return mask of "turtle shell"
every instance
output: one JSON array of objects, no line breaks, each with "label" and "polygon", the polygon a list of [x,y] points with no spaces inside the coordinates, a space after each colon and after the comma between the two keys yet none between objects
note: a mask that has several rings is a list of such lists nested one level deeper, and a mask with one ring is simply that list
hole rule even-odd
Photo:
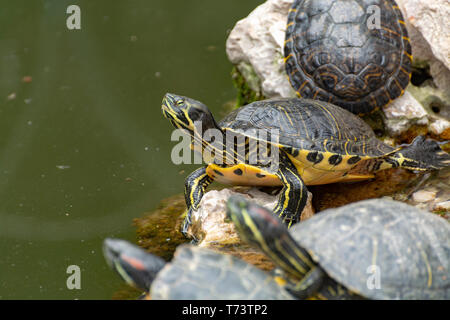
[{"label": "turtle shell", "polygon": [[294,298],[286,291],[267,273],[235,257],[214,252],[210,250],[189,245],[181,245],[175,252],[174,259],[161,270],[152,284],[150,293],[151,299],[192,300],[190,299],[215,300],[231,299],[242,300],[268,300],[277,299],[290,300]]},{"label": "turtle shell", "polygon": [[[345,110],[332,104],[317,100],[303,99],[275,99],[254,102],[235,110],[218,124],[225,131],[230,131],[260,140],[266,140],[270,142],[277,142],[279,146],[294,154],[293,149],[327,152],[350,155],[366,156],[376,158],[392,152],[396,150],[378,140],[372,129],[360,118]],[[267,135],[262,137],[262,132]]]},{"label": "turtle shell", "polygon": [[[374,299],[450,299],[450,224],[442,218],[397,201],[376,199],[363,201],[336,209],[329,209],[300,224],[295,225],[291,230],[291,234],[299,244],[307,250],[313,258],[328,274],[332,278],[360,295]],[[379,277],[379,288],[367,284],[377,284],[371,276]]]},{"label": "turtle shell", "polygon": [[333,103],[357,114],[364,114],[383,106],[403,94],[411,76],[412,53],[407,31],[401,11],[394,0],[296,0],[289,11],[284,52],[286,70],[292,86],[300,97],[317,99]]}]

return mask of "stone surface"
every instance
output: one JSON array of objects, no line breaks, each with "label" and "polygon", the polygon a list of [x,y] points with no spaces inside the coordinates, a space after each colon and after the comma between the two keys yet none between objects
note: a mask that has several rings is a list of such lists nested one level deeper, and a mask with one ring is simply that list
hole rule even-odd
[{"label": "stone surface", "polygon": [[[288,10],[292,4],[293,0],[269,0],[258,7],[246,18],[237,23],[230,34],[226,44],[227,54],[231,62],[237,66],[240,72],[244,75],[253,73],[260,79],[262,94],[268,98],[275,97],[294,97],[295,93],[290,86],[284,70],[284,64],[283,45],[285,37],[286,22]],[[250,82],[255,83],[254,78]]]},{"label": "stone surface", "polygon": [[450,168],[446,168],[435,172],[430,172],[425,174],[418,180],[412,182],[410,187],[406,188],[401,192],[393,196],[393,199],[406,202],[421,209],[437,213],[448,219],[450,218]]},{"label": "stone surface", "polygon": [[403,13],[410,38],[415,61],[427,61],[430,66],[430,72],[437,87],[446,92],[450,91],[450,23],[448,18],[450,13],[450,4],[448,0],[435,0],[431,1],[411,0],[396,0]]},{"label": "stone surface", "polygon": [[[188,231],[188,233],[198,239],[200,246],[223,245],[227,245],[239,243],[239,238],[235,231],[234,224],[226,218],[226,202],[231,195],[240,195],[247,199],[251,200],[271,210],[274,208],[278,200],[278,195],[272,195],[262,192],[255,188],[228,188],[221,190],[211,190],[204,195],[200,203],[198,211],[193,212],[192,217],[192,223]],[[311,202],[312,198],[312,194],[309,194],[308,202],[306,207],[302,214],[301,219],[306,219],[314,214]]]},{"label": "stone surface", "polygon": [[428,202],[434,199],[436,195],[436,191],[433,191],[421,190],[412,194],[412,200],[416,202],[421,203]]},{"label": "stone surface", "polygon": [[408,129],[412,124],[427,125],[429,121],[428,119],[428,115],[424,108],[414,97],[409,91],[405,91],[405,94],[401,97],[395,100],[383,109],[386,119],[385,124],[388,131],[391,136],[396,136]]},{"label": "stone surface", "polygon": [[435,58],[443,63],[447,69],[450,69],[450,22],[449,18],[450,14],[450,2],[447,0],[435,0],[431,1],[415,0],[396,0],[402,8],[406,19],[410,25],[417,29],[429,45],[431,51]]}]

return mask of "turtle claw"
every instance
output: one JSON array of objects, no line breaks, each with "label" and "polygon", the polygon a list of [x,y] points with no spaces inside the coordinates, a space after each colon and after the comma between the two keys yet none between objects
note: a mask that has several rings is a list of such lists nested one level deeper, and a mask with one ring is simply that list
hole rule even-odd
[{"label": "turtle claw", "polygon": [[186,214],[181,228],[181,232],[186,238],[190,238],[188,236],[188,229],[191,223],[191,217],[192,209],[189,209]]},{"label": "turtle claw", "polygon": [[296,215],[291,214],[289,213],[284,212],[280,213],[279,217],[286,226],[287,224],[287,228],[290,229],[293,224],[297,223],[299,219],[298,219]]},{"label": "turtle claw", "polygon": [[191,242],[191,244],[197,244],[199,241],[196,237],[191,234],[188,234],[188,230],[190,225],[191,225],[191,216],[193,208],[192,210],[192,208],[187,211],[181,228],[181,232],[185,238],[192,239]]}]

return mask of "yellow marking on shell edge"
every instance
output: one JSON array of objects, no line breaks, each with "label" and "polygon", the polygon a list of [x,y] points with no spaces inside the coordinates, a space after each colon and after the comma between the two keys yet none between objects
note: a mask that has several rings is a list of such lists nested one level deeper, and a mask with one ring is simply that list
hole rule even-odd
[{"label": "yellow marking on shell edge", "polygon": [[413,60],[413,55],[410,54],[406,51],[404,51],[404,54],[409,58],[412,60]]},{"label": "yellow marking on shell edge", "polygon": [[284,58],[284,63],[286,63],[289,59],[293,57],[292,53],[290,54]]},{"label": "yellow marking on shell edge", "polygon": [[347,156],[348,155],[349,155],[347,150],[347,146],[350,141],[347,141],[344,146],[344,150]]},{"label": "yellow marking on shell edge", "polygon": [[409,43],[410,39],[410,38],[405,36],[402,36],[402,39],[407,40]]},{"label": "yellow marking on shell edge", "polygon": [[[339,126],[336,119],[332,113],[326,108],[319,104],[316,104],[319,106],[328,113],[331,118],[335,124],[337,132],[338,132],[338,138],[341,139],[342,137],[339,127]],[[327,139],[324,140],[327,141]]]},{"label": "yellow marking on shell edge", "polygon": [[405,25],[406,25],[405,21],[401,20],[398,20],[399,23]]},{"label": "yellow marking on shell edge", "polygon": [[400,70],[404,73],[408,75],[411,75],[411,73],[409,73],[402,67],[400,67]]},{"label": "yellow marking on shell edge", "polygon": [[301,91],[308,82],[309,81],[304,81],[299,88],[297,92]]},{"label": "yellow marking on shell edge", "polygon": [[377,256],[378,252],[378,243],[377,239],[372,239],[374,240],[373,243],[373,248],[372,261],[372,265],[376,265]]},{"label": "yellow marking on shell edge", "polygon": [[326,153],[328,153],[328,151],[326,147],[326,142],[327,144],[328,139],[325,139],[323,143],[323,146]]},{"label": "yellow marking on shell edge", "polygon": [[293,38],[292,37],[284,41],[285,46],[286,44],[293,41]]},{"label": "yellow marking on shell edge", "polygon": [[290,7],[289,12],[297,12],[297,9],[293,8],[291,8]]},{"label": "yellow marking on shell edge", "polygon": [[[426,266],[428,274],[428,279],[427,286],[430,287],[431,287],[432,283],[432,271],[430,266],[429,263],[426,253],[422,250],[420,250],[421,254],[425,261]],[[420,249],[420,244],[419,247]]]},{"label": "yellow marking on shell edge", "polygon": [[287,283],[287,281],[283,278],[279,276],[276,276],[273,278],[276,283],[281,286],[285,286]]},{"label": "yellow marking on shell edge", "polygon": [[399,9],[400,10],[399,6],[397,5],[395,5],[391,8],[395,9]]},{"label": "yellow marking on shell edge", "polygon": [[287,28],[291,27],[290,26],[294,25],[294,22],[289,22],[291,23],[287,24]]}]

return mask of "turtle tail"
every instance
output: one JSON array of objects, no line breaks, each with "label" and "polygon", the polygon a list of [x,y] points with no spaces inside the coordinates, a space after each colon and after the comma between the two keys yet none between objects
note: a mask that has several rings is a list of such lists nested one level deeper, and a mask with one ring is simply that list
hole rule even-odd
[{"label": "turtle tail", "polygon": [[415,138],[411,144],[403,146],[387,158],[386,161],[390,162],[395,167],[400,167],[411,170],[425,171],[426,170],[441,169],[450,165],[450,155],[439,146],[447,142],[440,143],[434,140],[426,139],[425,136],[419,136]]}]

